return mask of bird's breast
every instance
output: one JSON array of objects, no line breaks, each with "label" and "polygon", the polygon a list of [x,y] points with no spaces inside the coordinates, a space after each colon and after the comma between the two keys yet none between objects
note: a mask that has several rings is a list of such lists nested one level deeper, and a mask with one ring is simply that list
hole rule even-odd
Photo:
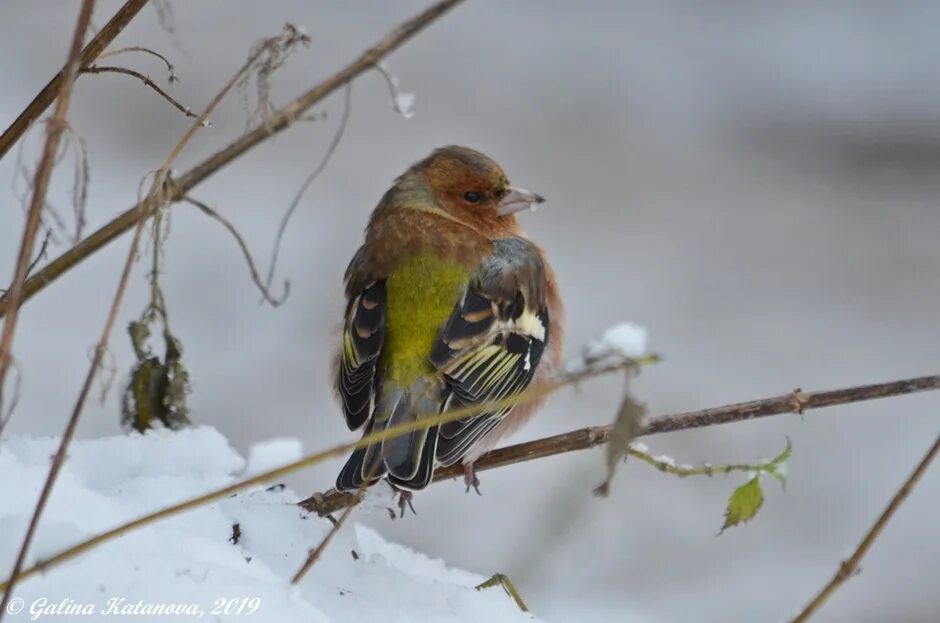
[{"label": "bird's breast", "polygon": [[460,263],[429,254],[419,254],[399,262],[390,273],[386,282],[386,334],[380,362],[384,377],[404,387],[410,386],[421,376],[433,373],[434,369],[429,360],[429,355],[437,334],[452,312],[469,280],[469,271]]}]

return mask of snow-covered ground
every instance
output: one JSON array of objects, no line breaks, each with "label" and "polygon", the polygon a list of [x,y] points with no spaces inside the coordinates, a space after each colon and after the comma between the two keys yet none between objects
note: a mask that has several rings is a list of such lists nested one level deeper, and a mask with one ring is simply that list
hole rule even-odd
[{"label": "snow-covered ground", "polygon": [[[177,608],[174,620],[313,622],[478,622],[517,622],[537,620],[523,611],[499,588],[476,591],[484,576],[449,568],[443,563],[387,541],[371,529],[355,524],[355,514],[298,586],[292,586],[289,580],[330,528],[330,523],[295,507],[296,494],[281,486],[257,488],[129,533],[63,565],[26,580],[16,587],[7,621],[67,619],[84,612],[83,620],[166,620],[152,613],[158,608]],[[174,433],[162,432],[79,441],[73,444],[34,541],[29,562],[44,559],[73,544],[136,517],[230,483],[247,474],[298,458],[301,444],[281,439],[254,447],[247,463],[214,428],[202,427]],[[13,437],[0,444],[0,572],[6,577],[58,441],[52,438]],[[424,517],[408,517],[403,521],[427,521]]]}]

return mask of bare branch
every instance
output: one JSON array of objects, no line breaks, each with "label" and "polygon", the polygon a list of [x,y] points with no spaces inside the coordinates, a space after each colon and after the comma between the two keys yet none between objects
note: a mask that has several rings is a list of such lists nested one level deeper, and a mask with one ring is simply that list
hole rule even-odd
[{"label": "bare branch", "polygon": [[122,67],[112,66],[104,66],[92,65],[92,66],[82,69],[80,73],[96,74],[111,73],[125,74],[136,78],[142,81],[144,85],[152,89],[164,99],[186,116],[192,118],[196,118],[200,115],[192,112],[191,108],[183,105],[176,100],[148,77],[136,71]]},{"label": "bare branch", "polygon": [[[940,389],[940,375],[827,391],[804,393],[799,390],[781,396],[652,418],[643,429],[642,436],[664,433],[742,421],[786,413],[802,413],[806,410]],[[474,462],[474,471],[478,472],[574,451],[592,448],[607,442],[614,426],[601,426],[584,428],[558,435],[493,450]],[[304,509],[323,515],[330,514],[358,501],[356,494],[331,491],[317,493],[299,503]],[[462,464],[436,469],[433,482],[460,477],[463,473]]]},{"label": "bare branch", "polygon": [[130,46],[101,54],[98,58],[102,59],[130,52],[139,52],[153,56],[157,58],[163,62],[168,73],[168,82],[172,84],[180,81],[178,77],[175,73],[175,67],[164,55],[149,48],[141,46]]},{"label": "bare branch", "polygon": [[[41,517],[65,460],[68,449],[94,381],[108,348],[109,339],[125,294],[145,224],[152,214],[166,206],[170,195],[171,180],[169,174],[171,165],[198,130],[204,126],[207,117],[241,78],[253,65],[258,55],[254,52],[248,60],[222,88],[173,148],[155,173],[147,197],[137,204],[143,208],[139,211],[130,247],[101,335],[95,347],[89,368],[45,480],[22,542],[11,574],[4,586],[4,592],[0,607],[0,621],[6,612],[5,607],[15,585],[21,575],[22,567]],[[94,0],[84,0],[73,47],[71,67],[74,76],[82,36],[86,29]],[[71,86],[72,80],[66,80],[57,105],[57,109],[68,102],[67,86]]]},{"label": "bare branch", "polygon": [[[53,102],[61,89],[65,70],[62,70],[41,90],[27,107],[0,137],[0,159],[2,159],[10,149]],[[127,0],[109,21],[82,50],[79,59],[79,65],[83,68],[92,64],[104,50],[139,12],[148,0]]]},{"label": "bare branch", "polygon": [[[71,559],[101,544],[123,535],[128,531],[195,508],[258,484],[266,483],[358,448],[368,446],[418,430],[472,416],[491,410],[541,399],[563,387],[574,384],[586,379],[657,361],[658,357],[650,356],[643,358],[604,362],[569,373],[558,379],[537,387],[531,387],[513,397],[444,412],[420,416],[414,420],[366,435],[355,442],[342,444],[304,457],[296,461],[220,488],[130,521],[68,548],[43,561],[38,562],[20,573],[19,577],[25,578]],[[0,590],[8,594],[12,588],[12,582],[0,583]]]},{"label": "bare branch", "polygon": [[289,294],[289,282],[285,281],[283,291],[280,297],[275,297],[261,280],[258,270],[245,241],[233,224],[218,212],[206,204],[187,195],[183,200],[195,206],[207,215],[221,223],[235,239],[242,252],[249,269],[252,280],[266,301],[276,308],[285,301]]},{"label": "bare branch", "polygon": [[793,623],[805,623],[845,581],[857,573],[861,561],[897,510],[904,502],[914,487],[926,471],[931,463],[940,451],[940,436],[938,436],[931,447],[914,470],[906,480],[860,543],[849,559],[843,561],[835,575],[830,581],[802,611],[793,619]]},{"label": "bare branch", "polygon": [[[347,66],[283,107],[265,123],[237,139],[178,178],[168,200],[172,202],[180,201],[190,190],[234,160],[273,135],[282,131],[303,118],[309,109],[358,76],[374,67],[376,63],[403,44],[462,0],[440,0],[421,13],[398,26]],[[139,204],[121,214],[51,262],[25,284],[25,300],[29,299],[59,277],[133,227],[136,223],[140,212],[147,207]],[[0,298],[0,318],[8,312],[9,301],[6,296]]]},{"label": "bare branch", "polygon": [[[22,237],[13,280],[8,293],[10,312],[5,318],[0,344],[0,413],[3,413],[3,390],[12,355],[12,344],[20,307],[24,298],[23,288],[32,259],[33,249],[57,152],[63,131],[67,124],[66,118],[70,101],[71,91],[79,66],[82,43],[90,21],[95,0],[84,0],[80,9],[70,47],[59,85],[55,112],[47,127],[47,137],[34,182],[32,199]],[[15,578],[22,567],[35,527],[31,524],[15,562],[9,584],[11,588]],[[11,591],[7,590],[0,601],[0,621],[4,616]]]},{"label": "bare branch", "polygon": [[346,129],[351,110],[351,83],[347,83],[344,92],[344,106],[341,119],[332,140],[318,165],[306,178],[280,221],[266,279],[266,288],[271,288],[282,242],[288,223],[305,193],[310,186],[325,169],[342,138]]}]

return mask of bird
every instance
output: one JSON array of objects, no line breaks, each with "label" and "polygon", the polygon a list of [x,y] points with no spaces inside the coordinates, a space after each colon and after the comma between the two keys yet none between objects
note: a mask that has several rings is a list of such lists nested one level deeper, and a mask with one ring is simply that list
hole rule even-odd
[{"label": "bird", "polygon": [[554,273],[541,248],[526,235],[516,215],[545,201],[541,195],[511,186],[505,172],[493,159],[474,149],[453,145],[439,148],[398,176],[371,214],[363,242],[350,261],[344,277],[346,304],[340,344],[334,359],[335,387],[349,430],[363,430],[363,436],[456,409],[476,408],[474,415],[417,430],[352,451],[336,479],[337,491],[357,491],[383,478],[410,503],[410,494],[430,484],[435,467],[462,463],[467,490],[480,488],[472,464],[506,435],[514,431],[540,407],[540,400],[486,410],[485,406],[547,383],[561,364],[565,313]]}]

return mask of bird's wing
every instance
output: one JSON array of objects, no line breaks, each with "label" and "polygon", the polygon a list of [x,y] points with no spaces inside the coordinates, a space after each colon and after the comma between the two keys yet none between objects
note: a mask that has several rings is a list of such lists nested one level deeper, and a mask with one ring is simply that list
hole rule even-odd
[{"label": "bird's wing", "polygon": [[[546,269],[538,247],[520,236],[494,241],[494,253],[484,260],[438,336],[431,353],[431,361],[443,374],[450,391],[446,411],[475,406],[512,397],[524,391],[531,381],[550,337]],[[512,410],[512,406],[506,406],[441,425],[436,453],[439,463],[450,465],[461,459],[471,447],[489,432]]]},{"label": "bird's wing", "polygon": [[359,287],[350,280],[347,270],[347,284],[352,287],[346,311],[342,339],[342,345],[337,386],[347,424],[352,431],[364,425],[372,412],[377,384],[377,364],[385,336],[386,318],[386,296],[384,280],[371,281]]}]

